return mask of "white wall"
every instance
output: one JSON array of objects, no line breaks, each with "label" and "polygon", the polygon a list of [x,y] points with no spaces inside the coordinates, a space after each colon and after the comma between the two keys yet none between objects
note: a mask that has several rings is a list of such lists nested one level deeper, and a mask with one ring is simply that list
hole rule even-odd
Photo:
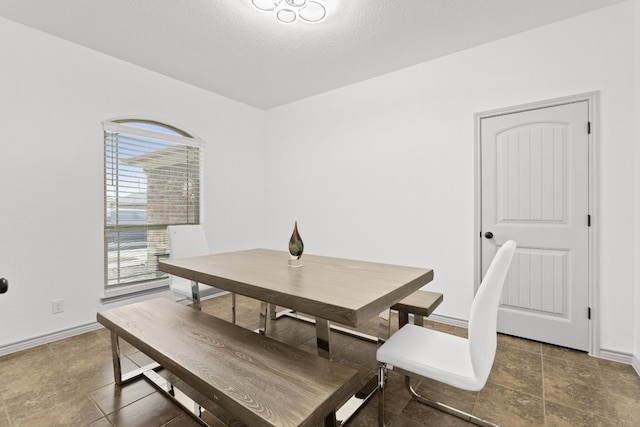
[{"label": "white wall", "polygon": [[[10,291],[0,297],[0,351],[3,346],[94,322],[103,286],[102,215],[102,139],[100,121],[114,117],[144,115],[171,122],[207,141],[205,219],[212,250],[219,251],[261,246],[284,249],[296,218],[308,252],[433,267],[437,273],[434,287],[447,293],[439,314],[465,320],[473,294],[474,154],[473,116],[476,112],[590,91],[601,90],[600,127],[601,208],[599,224],[602,248],[601,272],[601,348],[640,356],[640,172],[640,150],[636,150],[632,135],[640,136],[640,124],[632,113],[640,111],[640,85],[637,65],[640,43],[633,27],[640,27],[640,0],[635,0],[268,111],[260,111],[2,19],[0,23],[0,47],[0,124],[0,276],[10,279]],[[51,315],[51,299],[64,298],[65,313]]]},{"label": "white wall", "polygon": [[[93,322],[97,311],[104,307],[100,301],[103,290],[103,145],[101,121],[117,117],[142,115],[173,123],[206,141],[205,221],[212,250],[218,251],[257,246],[262,242],[264,197],[264,112],[193,87],[0,18],[0,58],[0,227],[0,276],[9,279],[9,292],[0,296],[0,347]],[[51,300],[64,298],[64,313],[52,315]]]},{"label": "white wall", "polygon": [[595,219],[601,232],[601,348],[630,355],[633,351],[634,303],[635,237],[635,180],[634,113],[634,33],[633,2],[628,2],[538,29],[268,111],[267,116],[267,245],[284,249],[295,219],[308,252],[434,267],[435,281],[432,288],[446,293],[445,301],[437,313],[466,320],[473,294],[474,226],[474,113],[596,90],[601,91],[600,122],[600,217]]}]

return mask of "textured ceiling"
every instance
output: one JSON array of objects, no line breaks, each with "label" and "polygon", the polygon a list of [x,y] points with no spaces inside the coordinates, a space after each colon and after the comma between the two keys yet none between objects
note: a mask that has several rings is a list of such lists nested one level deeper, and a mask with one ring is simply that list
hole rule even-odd
[{"label": "textured ceiling", "polygon": [[288,103],[543,25],[618,3],[625,0],[328,0],[330,11],[327,19],[316,25],[300,22],[289,25],[278,24],[271,15],[253,9],[248,0],[0,0],[0,16],[26,25],[250,105],[265,109]]}]

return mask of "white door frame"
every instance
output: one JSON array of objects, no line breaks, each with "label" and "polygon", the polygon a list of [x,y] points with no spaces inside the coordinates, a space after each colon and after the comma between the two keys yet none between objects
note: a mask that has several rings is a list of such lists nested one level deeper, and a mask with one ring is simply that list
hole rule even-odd
[{"label": "white door frame", "polygon": [[599,216],[600,196],[600,170],[598,113],[599,109],[599,90],[575,95],[476,113],[474,117],[475,127],[475,145],[474,149],[475,165],[475,186],[474,263],[475,281],[474,293],[478,288],[482,279],[481,250],[481,205],[482,201],[481,186],[481,131],[480,124],[482,119],[502,115],[584,101],[588,102],[590,130],[589,139],[589,172],[588,184],[590,224],[588,231],[589,270],[588,277],[590,317],[589,328],[589,354],[598,357],[600,353],[600,336],[599,332],[600,318],[600,276],[599,272],[600,258]]}]

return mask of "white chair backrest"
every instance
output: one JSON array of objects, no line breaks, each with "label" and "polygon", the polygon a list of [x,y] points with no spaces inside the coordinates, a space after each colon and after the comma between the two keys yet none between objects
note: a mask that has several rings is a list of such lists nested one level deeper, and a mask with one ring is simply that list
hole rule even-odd
[{"label": "white chair backrest", "polygon": [[209,249],[204,229],[202,225],[179,225],[167,227],[169,242],[170,257],[177,259],[196,256],[200,256],[209,254]]},{"label": "white chair backrest", "polygon": [[499,302],[503,287],[516,247],[515,241],[510,240],[503,244],[496,254],[483,279],[471,307],[468,334],[472,365],[477,378],[485,385],[494,361],[497,343],[497,316]]}]

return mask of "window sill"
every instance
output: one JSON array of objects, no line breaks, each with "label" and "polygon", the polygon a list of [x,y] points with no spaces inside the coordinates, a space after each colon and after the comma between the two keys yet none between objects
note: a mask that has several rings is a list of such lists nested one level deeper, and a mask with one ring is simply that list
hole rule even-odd
[{"label": "window sill", "polygon": [[169,290],[170,280],[168,277],[157,281],[118,287],[114,287],[114,289],[105,289],[104,294],[101,298],[101,303],[109,303],[123,300],[138,297],[142,295],[150,294]]}]

